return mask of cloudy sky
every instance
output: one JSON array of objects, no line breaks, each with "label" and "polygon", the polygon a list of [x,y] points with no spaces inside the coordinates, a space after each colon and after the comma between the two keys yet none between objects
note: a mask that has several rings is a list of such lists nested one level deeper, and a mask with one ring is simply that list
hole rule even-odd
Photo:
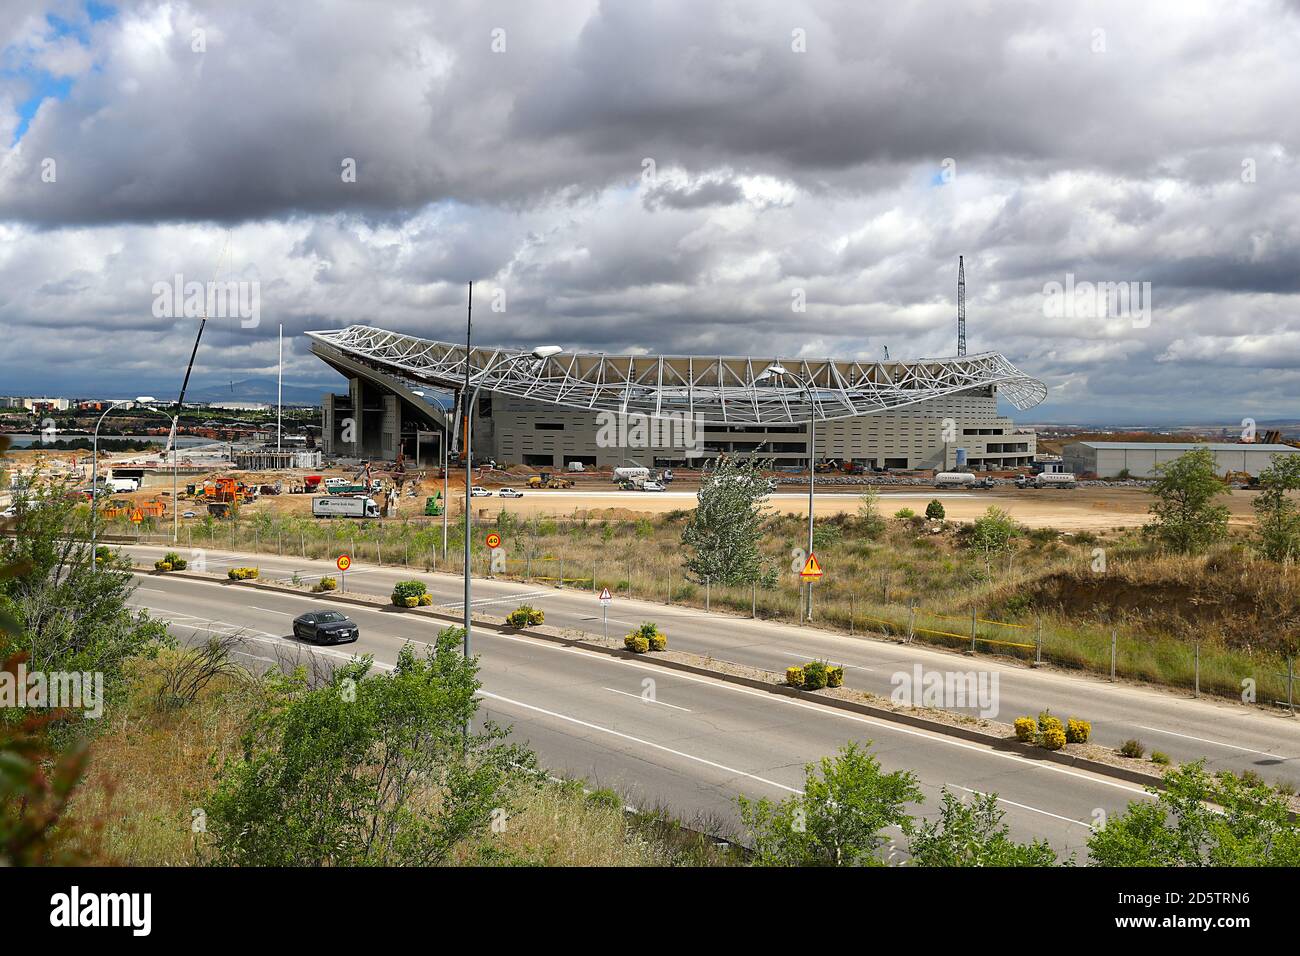
[{"label": "cloudy sky", "polygon": [[[476,337],[487,343],[686,353],[900,358],[954,354],[957,256],[966,256],[969,351],[996,350],[1049,384],[1049,401],[1022,420],[1120,422],[1300,418],[1300,2],[803,2],[345,0],[87,3],[82,0],[4,0],[0,29],[0,394],[175,395],[197,323],[160,305],[159,283],[236,281],[257,292],[257,316],[214,318],[201,350],[196,380],[213,395],[237,381],[274,375],[277,324],[286,330],[286,381],[324,388],[338,381],[308,354],[301,331],[364,323],[442,339],[462,337],[466,282],[476,281]],[[1117,283],[1132,296],[1089,295],[1093,283]]]}]

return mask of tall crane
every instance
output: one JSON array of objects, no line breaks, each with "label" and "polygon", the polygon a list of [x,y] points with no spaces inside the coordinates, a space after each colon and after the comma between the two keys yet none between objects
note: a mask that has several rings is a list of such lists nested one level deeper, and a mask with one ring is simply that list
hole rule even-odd
[{"label": "tall crane", "polygon": [[964,257],[959,255],[959,268],[957,298],[958,305],[957,320],[957,356],[964,356],[966,352],[966,329],[965,296]]}]

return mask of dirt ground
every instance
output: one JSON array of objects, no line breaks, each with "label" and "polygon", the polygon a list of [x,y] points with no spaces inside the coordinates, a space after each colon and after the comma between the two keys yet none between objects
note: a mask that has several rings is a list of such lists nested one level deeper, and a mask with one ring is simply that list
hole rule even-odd
[{"label": "dirt ground", "polygon": [[[1000,489],[972,491],[938,491],[928,486],[877,486],[879,511],[888,517],[904,507],[921,514],[931,498],[942,500],[948,520],[971,521],[993,505],[1008,511],[1016,520],[1029,527],[1052,527],[1063,530],[1100,530],[1145,524],[1151,496],[1140,488]],[[691,477],[676,482],[664,493],[622,492],[613,488],[608,476],[578,475],[574,489],[524,489],[524,476],[499,472],[476,478],[476,482],[494,491],[492,497],[474,499],[475,517],[492,518],[503,508],[518,515],[563,517],[585,512],[595,519],[620,520],[694,508],[697,485]],[[860,486],[824,485],[817,492],[816,512],[820,517],[858,511]],[[311,494],[264,496],[244,508],[244,515],[267,511],[284,514],[310,515]],[[404,494],[399,504],[399,517],[422,517],[426,497],[442,489],[442,481],[430,472],[413,497]],[[783,483],[769,502],[774,511],[806,515],[806,493],[797,485]],[[1256,492],[1235,490],[1223,499],[1231,511],[1231,524],[1241,526],[1254,522],[1251,504]],[[229,472],[244,481],[271,484],[278,478],[287,486],[308,472],[259,473]],[[162,496],[170,515],[170,481],[164,481],[131,495],[113,496],[140,501]],[[451,479],[451,514],[463,513],[463,475]],[[523,498],[502,499],[494,492],[504,486],[522,489]],[[181,510],[205,514],[204,503],[182,499]],[[201,483],[204,476],[182,476],[180,484]],[[21,462],[28,453],[11,452],[10,458]],[[324,468],[316,473],[327,476],[344,473]],[[72,453],[55,454],[48,457],[73,458]]]}]

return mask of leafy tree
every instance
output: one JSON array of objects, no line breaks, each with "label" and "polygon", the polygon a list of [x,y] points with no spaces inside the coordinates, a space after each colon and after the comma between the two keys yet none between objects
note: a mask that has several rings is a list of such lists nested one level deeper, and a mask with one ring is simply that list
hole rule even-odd
[{"label": "leafy tree", "polygon": [[1270,466],[1260,474],[1262,490],[1256,497],[1253,505],[1257,518],[1257,548],[1264,557],[1276,561],[1292,560],[1300,555],[1300,518],[1295,500],[1288,493],[1300,490],[1300,455],[1273,456]]},{"label": "leafy tree", "polygon": [[366,865],[435,865],[446,861],[456,847],[479,836],[510,811],[517,785],[535,778],[535,757],[528,749],[502,742],[507,732],[491,724],[465,738],[461,733],[476,712],[477,663],[460,655],[461,629],[445,628],[424,660],[407,644],[390,674],[371,674],[372,662],[367,656],[338,669],[329,685],[309,691],[301,674],[284,681],[270,704],[257,714],[244,738],[244,756],[225,763],[207,802],[209,832],[213,835],[217,861],[224,864],[274,866]]},{"label": "leafy tree", "polygon": [[699,582],[710,581],[715,585],[731,586],[750,583],[765,577],[766,571],[759,547],[763,536],[764,511],[769,493],[767,481],[760,471],[761,464],[753,459],[723,459],[718,460],[715,469],[705,475],[698,493],[698,504],[682,533],[682,543],[694,552],[685,560],[686,567]]},{"label": "leafy tree", "polygon": [[833,866],[884,865],[880,853],[885,840],[882,831],[894,825],[909,834],[912,818],[904,811],[904,804],[923,800],[914,775],[906,770],[883,774],[878,761],[869,753],[870,742],[861,750],[854,742],[843,746],[836,757],[805,766],[804,793],[775,804],[765,798],[757,801],[739,797],[740,818],[754,840],[754,864],[765,866]]},{"label": "leafy tree", "polygon": [[1286,798],[1263,783],[1248,782],[1228,772],[1209,775],[1202,760],[1165,773],[1164,788],[1148,787],[1156,800],[1131,802],[1124,813],[1093,834],[1088,843],[1092,865],[1162,867],[1185,866],[1300,866],[1300,829],[1290,817]]},{"label": "leafy tree", "polygon": [[967,546],[983,555],[986,565],[986,571],[991,574],[991,563],[994,555],[1010,551],[1017,531],[1017,526],[1009,514],[991,505],[982,516],[974,522],[967,538]]},{"label": "leafy tree", "polygon": [[946,518],[946,512],[944,506],[938,499],[932,499],[928,504],[926,508],[925,515],[927,519],[942,521]]},{"label": "leafy tree", "polygon": [[[82,738],[60,749],[55,742],[51,727],[65,715],[57,711],[42,713],[25,713],[0,721],[0,866],[64,864],[81,862],[76,855],[61,849],[54,832],[84,772],[88,743]],[[27,652],[13,649],[21,643],[21,625],[17,616],[0,601],[0,671],[17,681],[19,664],[28,658]],[[31,566],[21,559],[9,559],[0,563],[0,582],[10,581],[29,572]],[[0,455],[8,449],[9,440],[0,435]],[[0,527],[7,529],[16,522],[0,518]]]},{"label": "leafy tree", "polygon": [[1215,498],[1227,492],[1227,487],[1217,475],[1214,454],[1206,447],[1185,453],[1175,460],[1156,466],[1157,478],[1150,490],[1157,500],[1148,508],[1155,520],[1144,527],[1144,532],[1171,549],[1185,553],[1198,552],[1226,536],[1229,511],[1226,507],[1214,504]]},{"label": "leafy tree", "polygon": [[925,867],[1033,866],[1042,867],[1057,865],[1057,856],[1045,840],[1027,844],[1017,844],[1010,838],[996,794],[976,794],[968,805],[945,787],[941,790],[942,802],[939,819],[921,822],[919,828],[910,838],[908,848],[912,864]]},{"label": "leafy tree", "polygon": [[0,616],[9,616],[13,651],[25,653],[30,670],[103,672],[106,694],[120,686],[125,662],[139,655],[149,656],[173,642],[164,624],[130,609],[125,603],[135,588],[128,561],[111,552],[105,560],[95,561],[88,543],[88,515],[56,485],[44,490],[29,491],[15,497],[16,514],[10,523],[16,535],[0,544],[0,564],[11,568],[7,576],[0,577]]}]

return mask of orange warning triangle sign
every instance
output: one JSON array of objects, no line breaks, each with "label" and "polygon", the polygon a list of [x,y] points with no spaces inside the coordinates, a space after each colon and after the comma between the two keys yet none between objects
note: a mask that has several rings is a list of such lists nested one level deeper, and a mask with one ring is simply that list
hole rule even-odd
[{"label": "orange warning triangle sign", "polygon": [[806,562],[801,572],[801,577],[805,579],[816,579],[822,577],[823,571],[814,553],[810,553]]}]

